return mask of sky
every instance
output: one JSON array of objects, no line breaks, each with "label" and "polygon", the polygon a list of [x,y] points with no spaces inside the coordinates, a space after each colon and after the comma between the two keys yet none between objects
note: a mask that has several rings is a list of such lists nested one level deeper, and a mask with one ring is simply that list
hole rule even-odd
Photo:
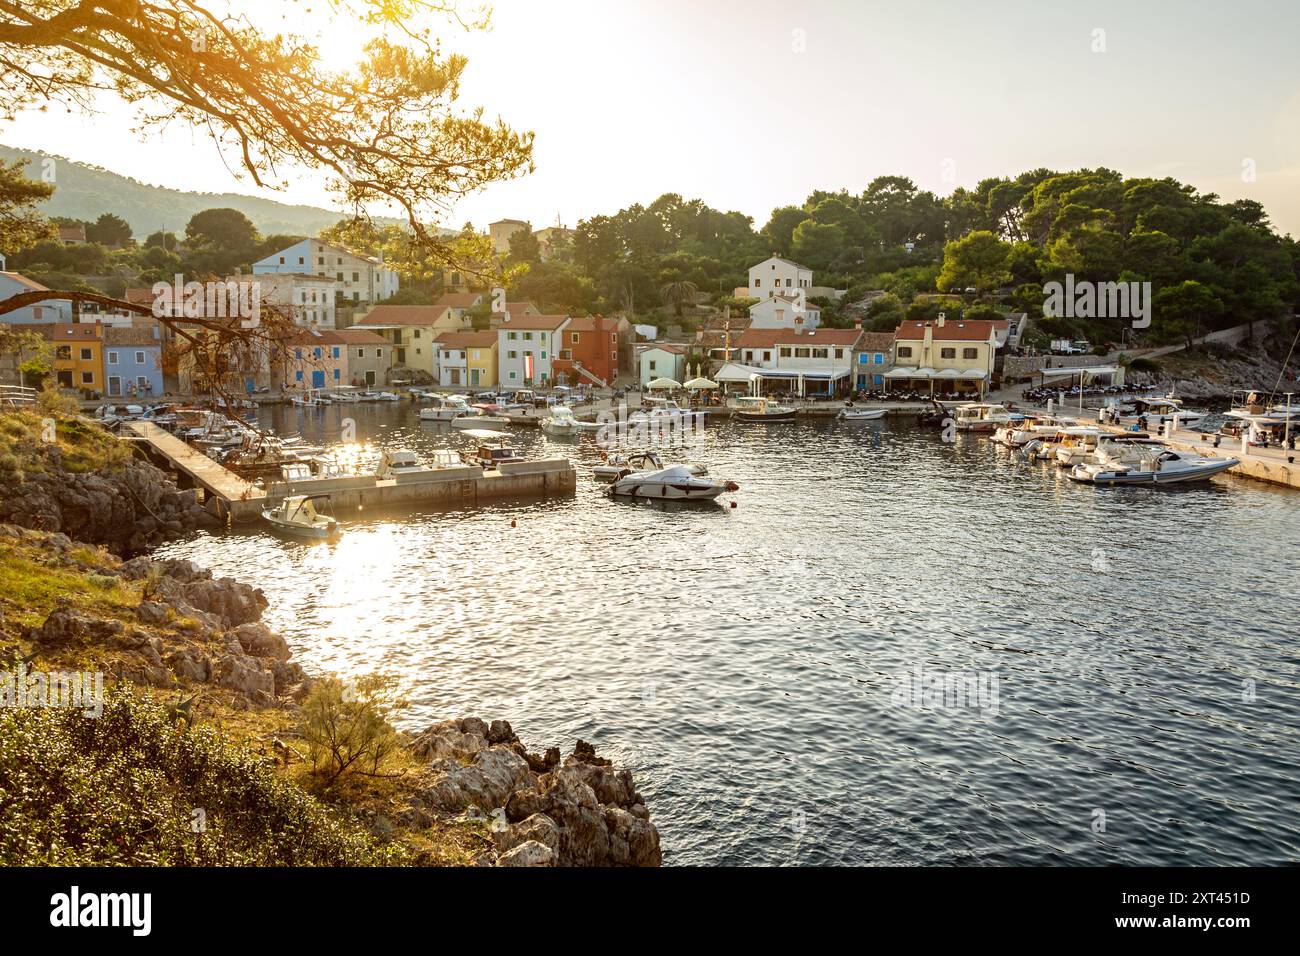
[{"label": "sky", "polygon": [[[1300,60],[1292,48],[1300,30],[1300,4],[1291,0],[1153,0],[1114,2],[990,0],[819,0],[496,0],[490,32],[467,33],[450,24],[439,28],[443,49],[469,56],[460,104],[535,133],[535,173],[461,199],[442,224],[453,227],[505,218],[564,225],[673,192],[752,216],[760,228],[775,207],[800,203],[814,189],[861,192],[876,175],[902,175],[939,194],[1042,166],[1055,169],[1106,166],[1129,176],[1171,176],[1228,199],[1253,198],[1264,204],[1278,230],[1300,236]],[[236,159],[221,157],[206,134],[177,124],[140,134],[125,104],[106,98],[100,116],[31,112],[0,123],[0,142],[99,165],[145,182],[187,190],[257,194],[286,201],[330,206],[322,176],[310,171],[294,172],[289,189],[263,192],[232,175]],[[279,28],[308,29],[341,67],[354,59],[362,31],[346,20],[315,19],[287,0],[257,0],[254,15]]]}]

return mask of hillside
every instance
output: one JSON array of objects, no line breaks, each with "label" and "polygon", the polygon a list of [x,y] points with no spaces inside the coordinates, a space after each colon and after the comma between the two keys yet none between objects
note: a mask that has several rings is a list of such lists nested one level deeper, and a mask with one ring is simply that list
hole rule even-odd
[{"label": "hillside", "polygon": [[[53,196],[41,209],[47,215],[93,220],[105,212],[112,212],[129,221],[137,241],[160,229],[181,233],[193,213],[213,207],[228,207],[243,211],[263,235],[312,235],[343,218],[342,212],[304,205],[291,205],[263,198],[232,193],[195,193],[149,185],[104,169],[55,156],[57,163],[57,187]],[[0,145],[0,160],[29,159],[27,174],[34,178],[40,175],[42,154]]]}]

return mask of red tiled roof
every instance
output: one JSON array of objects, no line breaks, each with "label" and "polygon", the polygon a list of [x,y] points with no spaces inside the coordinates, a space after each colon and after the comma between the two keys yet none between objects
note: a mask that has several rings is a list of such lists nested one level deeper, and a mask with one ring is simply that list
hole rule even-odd
[{"label": "red tiled roof", "polygon": [[434,304],[434,308],[441,309],[451,308],[456,309],[469,309],[480,303],[483,297],[482,293],[444,293]]},{"label": "red tiled roof", "polygon": [[569,321],[570,317],[566,315],[517,315],[511,312],[509,322],[504,321],[504,316],[498,316],[498,328],[509,330],[536,330],[555,331]]},{"label": "red tiled roof", "polygon": [[582,316],[572,318],[566,331],[579,332],[592,332],[597,331],[597,323],[599,323],[601,331],[613,332],[617,330],[619,319],[599,316]]},{"label": "red tiled roof", "polygon": [[161,338],[155,338],[152,326],[138,327],[105,327],[104,332],[104,340],[107,345],[118,346],[146,346],[161,347]]},{"label": "red tiled roof", "polygon": [[864,331],[862,341],[857,348],[864,351],[885,352],[892,350],[894,342],[894,333],[884,332]]},{"label": "red tiled roof", "polygon": [[432,327],[445,311],[445,307],[416,305],[376,305],[355,325],[364,327],[369,326],[391,326]]},{"label": "red tiled roof", "polygon": [[74,323],[50,323],[34,326],[39,328],[43,337],[52,341],[101,341],[98,324]]},{"label": "red tiled roof", "polygon": [[352,345],[383,345],[390,344],[387,339],[375,332],[369,330],[356,328],[349,328],[340,330],[335,330],[333,334],[347,344]]},{"label": "red tiled roof", "polygon": [[656,349],[676,354],[688,354],[688,347],[671,344],[653,344],[642,352]]},{"label": "red tiled roof", "polygon": [[469,331],[467,332],[449,332],[438,336],[437,342],[439,349],[455,349],[492,347],[498,340],[497,333],[493,331]]},{"label": "red tiled roof", "polygon": [[780,345],[796,345],[801,346],[816,345],[854,346],[863,333],[858,329],[815,329],[801,332],[793,329],[782,329],[749,328],[742,333],[736,343],[739,348],[770,348]]},{"label": "red tiled roof", "polygon": [[1005,327],[1007,323],[988,320],[946,320],[942,328],[935,321],[909,320],[903,322],[895,332],[896,339],[915,340],[924,340],[925,328],[931,327],[933,340],[958,341],[987,341],[997,326]]},{"label": "red tiled roof", "polygon": [[506,302],[501,312],[493,312],[493,315],[500,315],[507,312],[513,316],[530,312],[533,313],[540,313],[540,309],[530,301],[526,300],[515,302]]}]

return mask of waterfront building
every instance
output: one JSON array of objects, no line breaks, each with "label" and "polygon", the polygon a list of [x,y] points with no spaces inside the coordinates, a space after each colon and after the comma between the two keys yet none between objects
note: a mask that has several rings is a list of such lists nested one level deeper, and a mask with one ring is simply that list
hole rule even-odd
[{"label": "waterfront building", "polygon": [[39,326],[41,334],[53,345],[52,372],[57,386],[62,389],[79,390],[97,398],[103,394],[104,385],[103,326],[99,323],[52,323]]},{"label": "waterfront building", "polygon": [[498,359],[498,333],[490,330],[443,333],[438,339],[439,359],[439,384],[444,387],[490,388],[497,385]]},{"label": "waterfront building", "polygon": [[262,306],[275,306],[297,325],[308,328],[332,329],[336,327],[336,305],[342,286],[334,276],[281,272],[230,276],[225,281],[237,283],[255,281],[260,288],[259,299]]},{"label": "waterfront building", "polygon": [[667,378],[684,383],[686,372],[686,361],[688,350],[684,345],[657,343],[642,349],[638,356],[638,380],[643,388],[657,378]]},{"label": "waterfront building", "polygon": [[252,270],[255,275],[301,273],[332,278],[337,282],[336,297],[351,302],[380,302],[396,293],[399,285],[396,273],[384,267],[382,260],[372,256],[355,253],[342,247],[316,239],[305,239],[253,263]]},{"label": "waterfront building", "polygon": [[346,340],[335,331],[302,329],[278,338],[272,349],[272,388],[282,390],[328,389],[350,384],[348,369],[349,358]]},{"label": "waterfront building", "polygon": [[498,384],[507,387],[520,387],[538,385],[549,385],[553,383],[553,365],[562,336],[572,319],[566,315],[515,314],[511,309],[493,321],[498,340]]},{"label": "waterfront building", "polygon": [[885,376],[894,366],[894,332],[874,332],[866,331],[853,351],[854,389],[858,391],[878,390],[884,388],[886,383]]},{"label": "waterfront building", "polygon": [[394,305],[378,305],[371,310],[352,327],[379,333],[388,340],[393,353],[391,365],[393,369],[405,368],[429,374],[434,382],[438,380],[438,359],[437,338],[444,333],[463,331],[469,327],[465,319],[457,316],[457,309],[450,306]]},{"label": "waterfront building", "polygon": [[347,353],[347,385],[367,387],[389,384],[393,362],[393,351],[388,339],[376,331],[359,328],[334,330],[334,336],[340,339]]},{"label": "waterfront building", "polygon": [[620,365],[620,329],[625,333],[628,327],[626,319],[599,316],[573,317],[563,333],[563,341],[553,364],[556,381],[568,381],[570,385],[589,384],[607,388],[618,376]]},{"label": "waterfront building", "polygon": [[798,297],[780,293],[764,299],[749,308],[750,326],[754,328],[775,329],[815,329],[820,325],[821,315],[820,307],[805,300],[801,303]]},{"label": "waterfront building", "polygon": [[806,291],[812,287],[812,269],[781,257],[773,256],[749,268],[748,296],[751,298],[764,299],[783,293],[789,295],[800,289]]},{"label": "waterfront building", "polygon": [[763,329],[751,327],[740,334],[734,350],[739,355],[723,365],[712,377],[729,390],[760,394],[776,391],[785,391],[797,395],[845,395],[853,386],[853,355],[864,333],[859,329]]},{"label": "waterfront building", "polygon": [[935,320],[909,320],[902,323],[895,332],[894,359],[895,367],[884,375],[892,387],[945,392],[972,392],[982,395],[991,384],[999,341],[1006,341],[1008,322],[987,320],[949,321],[941,312]]},{"label": "waterfront building", "polygon": [[103,333],[104,379],[107,396],[134,398],[160,396],[164,394],[163,364],[163,344],[160,325],[155,324],[142,326],[106,327]]}]

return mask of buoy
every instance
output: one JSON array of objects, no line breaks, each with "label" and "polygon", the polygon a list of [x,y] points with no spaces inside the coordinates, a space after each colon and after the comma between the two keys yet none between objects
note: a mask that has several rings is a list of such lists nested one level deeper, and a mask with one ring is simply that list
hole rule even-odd
[{"label": "buoy", "polygon": [[734,499],[730,504],[730,508],[734,509],[737,507],[737,503]]},{"label": "buoy", "polygon": [[513,519],[512,519],[510,523],[511,527],[513,528],[517,527],[517,521]]}]

